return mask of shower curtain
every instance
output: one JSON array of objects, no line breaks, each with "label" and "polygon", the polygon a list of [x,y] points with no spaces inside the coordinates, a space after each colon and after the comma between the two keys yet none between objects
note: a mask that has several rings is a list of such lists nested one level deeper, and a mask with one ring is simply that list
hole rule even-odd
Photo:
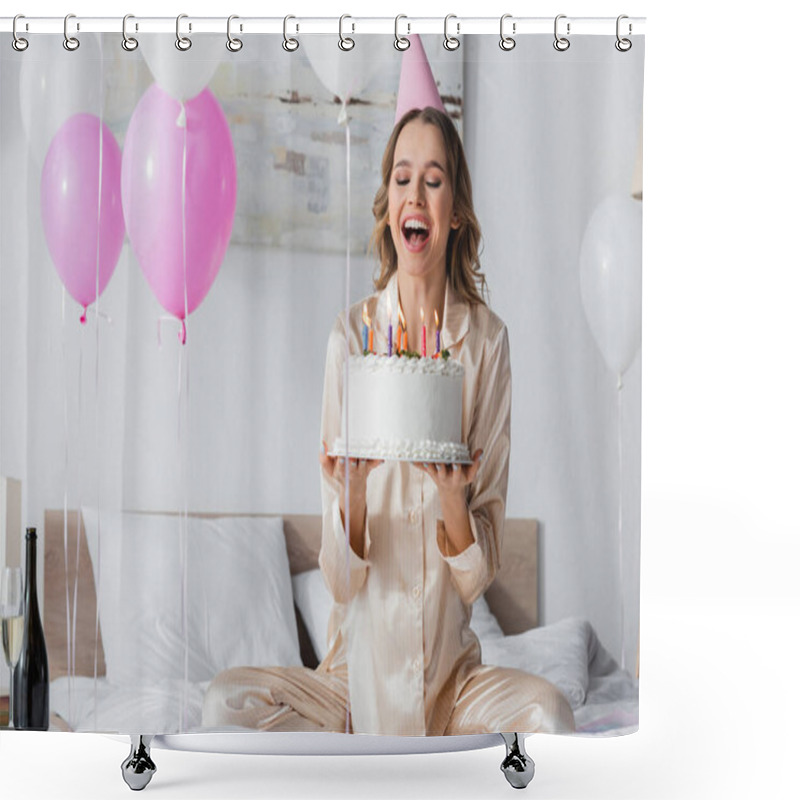
[{"label": "shower curtain", "polygon": [[[38,588],[48,649],[50,729],[159,734],[226,729],[416,735],[501,732],[626,733],[638,728],[643,35],[621,46],[612,26],[603,35],[539,34],[511,37],[449,33],[401,36],[353,33],[345,22],[341,34],[263,33],[138,33],[123,46],[119,33],[29,34],[25,50],[4,41],[0,58],[0,466],[5,504],[18,497],[19,522],[3,508],[0,566],[24,566],[23,526],[39,530]],[[354,454],[340,405],[351,402],[352,369],[367,350],[380,359],[463,366],[463,462]],[[475,244],[464,257],[453,241],[467,229]],[[344,439],[344,460],[329,457],[332,434]],[[361,520],[350,514],[361,487],[368,487]],[[403,232],[410,207],[424,233]],[[383,409],[388,431],[404,406]],[[9,691],[8,670],[0,670],[0,697]],[[383,284],[380,240],[390,252]]]}]

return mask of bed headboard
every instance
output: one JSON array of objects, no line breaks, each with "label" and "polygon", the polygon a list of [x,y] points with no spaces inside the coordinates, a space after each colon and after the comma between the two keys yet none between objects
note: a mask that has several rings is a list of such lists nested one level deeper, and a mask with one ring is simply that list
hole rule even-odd
[{"label": "bed headboard", "polygon": [[[67,549],[70,566],[69,575],[65,574],[64,510],[45,510],[44,548],[44,625],[48,656],[49,673],[51,681],[68,674],[67,620],[66,597],[69,590],[69,602],[72,607],[76,571],[74,554],[79,544],[77,596],[75,622],[76,627],[75,674],[94,676],[95,647],[96,597],[92,566],[83,527],[78,540],[79,511],[67,512]],[[97,665],[97,676],[105,675],[105,665],[102,638],[98,628]]]},{"label": "bed headboard", "polygon": [[[67,512],[67,545],[71,567],[69,577],[64,572],[64,510],[46,510],[45,515],[44,548],[45,560],[44,599],[44,621],[51,680],[67,674],[67,628],[66,593],[69,586],[71,605],[75,578],[74,553],[79,546],[75,674],[93,676],[94,672],[96,599],[92,568],[82,522],[79,529],[79,514],[76,510]],[[486,594],[487,603],[506,634],[514,634],[538,626],[538,525],[536,519],[507,519],[505,526],[500,570]],[[297,574],[317,567],[321,536],[321,515],[283,515],[284,527],[291,573]],[[309,663],[310,640],[298,614],[298,629],[304,662]],[[98,640],[97,676],[105,675],[102,640]],[[272,515],[221,514],[200,512],[189,516],[209,518],[224,516],[276,516]]]}]

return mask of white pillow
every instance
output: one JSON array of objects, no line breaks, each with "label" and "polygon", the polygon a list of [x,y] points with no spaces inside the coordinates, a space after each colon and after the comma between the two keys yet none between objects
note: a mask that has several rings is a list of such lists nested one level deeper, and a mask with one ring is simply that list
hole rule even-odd
[{"label": "white pillow", "polygon": [[[314,569],[292,576],[292,583],[295,602],[309,633],[316,656],[321,662],[328,650],[328,625],[333,605],[333,601],[325,583],[320,569]],[[502,638],[504,634],[498,622],[490,610],[486,600],[482,595],[473,605],[470,627],[474,630],[482,644],[492,638]]]},{"label": "white pillow", "polygon": [[[301,666],[283,524],[281,518],[229,517],[216,519],[189,518],[187,534],[187,563],[188,679],[192,682],[208,681],[225,668],[236,666]],[[183,678],[186,650],[183,622],[180,517],[150,514],[106,512],[82,509],[95,578],[108,680],[116,685],[150,685],[160,681]],[[98,522],[102,539],[98,552]]]},{"label": "white pillow", "polygon": [[584,704],[589,681],[588,664],[589,643],[593,632],[589,622],[583,619],[569,618],[545,626],[529,630],[520,634],[500,637],[491,637],[481,641],[483,663],[515,668],[543,677],[559,688],[566,697],[574,710]]},{"label": "white pillow", "polygon": [[308,632],[317,658],[321,663],[328,651],[327,633],[330,616],[333,606],[333,600],[325,583],[320,569],[314,569],[292,576],[292,585],[295,602]]},{"label": "white pillow", "polygon": [[473,603],[470,626],[479,638],[482,646],[485,641],[494,638],[501,638],[505,635],[496,618],[492,613],[484,596],[482,595]]}]

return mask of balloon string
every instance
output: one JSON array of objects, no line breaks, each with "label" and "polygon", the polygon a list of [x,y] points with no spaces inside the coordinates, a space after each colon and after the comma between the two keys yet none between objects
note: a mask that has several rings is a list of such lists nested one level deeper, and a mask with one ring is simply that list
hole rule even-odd
[{"label": "balloon string", "polygon": [[[347,594],[349,603],[350,591],[350,482],[349,429],[349,364],[350,360],[349,345],[346,349],[344,390],[345,428],[345,531],[346,536],[345,559]],[[349,120],[345,101],[338,121],[345,126],[346,158],[346,260],[345,317],[347,321],[349,312],[351,285],[350,241],[351,223],[351,144]],[[345,733],[350,734],[350,699],[348,691],[346,707],[346,728]]]},{"label": "balloon string", "polygon": [[[77,593],[78,585],[80,546],[80,511],[82,500],[81,462],[79,457],[77,474],[78,484],[77,499],[78,517],[77,534],[75,540],[75,572],[73,583],[72,617],[69,621],[71,628],[71,644],[72,650],[70,663],[74,674],[76,667],[76,654],[77,634],[76,630],[77,612]],[[83,407],[83,381],[82,377],[83,369],[84,330],[82,326],[80,333],[78,379],[78,434],[82,439]]]},{"label": "balloon string", "polygon": [[185,432],[185,446],[183,438],[183,423],[188,412],[189,366],[189,355],[187,350],[186,357],[186,391],[184,396],[182,389],[183,363],[183,347],[186,343],[186,322],[188,315],[187,258],[186,231],[186,183],[187,161],[187,123],[185,106],[181,102],[181,117],[183,122],[182,170],[181,193],[183,289],[184,293],[184,314],[181,320],[180,341],[182,346],[179,351],[179,388],[178,401],[179,405],[178,434],[181,491],[183,503],[181,519],[181,563],[182,619],[184,654],[184,676],[181,695],[181,732],[187,727],[189,666],[188,593],[188,509],[186,473],[186,454],[183,447],[188,447],[188,425]]},{"label": "balloon string", "polygon": [[[179,376],[178,399],[178,450],[180,485],[182,505],[179,521],[180,560],[181,566],[181,617],[183,648],[183,681],[181,689],[181,714],[179,731],[183,732],[187,726],[188,716],[188,681],[189,677],[188,620],[188,513],[186,467],[186,450],[188,446],[188,426],[187,422],[189,378],[189,352],[182,347],[178,351],[178,370]],[[185,393],[184,390],[184,374],[185,376]]]},{"label": "balloon string", "polygon": [[[169,315],[161,315],[157,321],[157,343],[160,350],[162,346],[162,341],[161,326],[163,321],[170,324],[177,323],[178,327],[178,340],[183,344],[185,344],[186,336],[185,337],[186,328],[185,321]],[[180,380],[178,382],[180,385]]]},{"label": "balloon string", "polygon": [[[85,314],[88,323],[88,318],[89,314],[93,314],[97,319],[101,319],[110,325],[113,325],[113,318],[107,313],[95,307],[85,307]],[[81,319],[83,320],[83,316]]]},{"label": "balloon string", "polygon": [[[100,269],[102,214],[104,126],[101,119],[99,129],[100,143],[99,152],[97,223],[95,286],[95,308],[97,316],[95,322],[95,438],[95,459],[96,489],[98,516],[98,536],[97,547],[98,575],[100,567],[101,520],[100,515],[101,498],[100,477],[101,471],[100,466],[101,460],[99,438],[100,393],[99,389],[100,331]],[[95,622],[93,664],[94,729],[98,731],[98,682],[97,684],[100,599],[101,593],[97,592]],[[78,542],[80,542],[80,533],[82,516],[80,503],[78,509]],[[77,595],[75,596],[75,606],[77,609]],[[76,571],[76,592],[77,590],[77,569]]]},{"label": "balloon string", "polygon": [[66,289],[62,287],[61,319],[62,325],[62,362],[64,373],[63,413],[64,435],[64,468],[63,519],[64,568],[65,582],[66,629],[67,647],[68,707],[69,718],[73,719],[74,668],[72,661],[73,648],[71,638],[71,603],[69,587],[69,553],[68,530],[68,501],[69,449],[69,419],[68,410],[66,334],[65,330],[66,320]]},{"label": "balloon string", "polygon": [[[102,573],[102,541],[101,486],[99,421],[100,401],[100,373],[99,364],[100,342],[100,320],[104,319],[108,324],[113,324],[112,317],[100,311],[99,306],[96,310],[95,336],[96,344],[95,375],[95,393],[96,403],[95,426],[95,456],[97,487],[97,531],[96,552],[97,556],[96,573],[97,586],[99,586]],[[98,679],[100,628],[100,618],[103,593],[99,591],[96,594],[96,605],[94,639],[93,672],[94,686],[94,716],[95,730],[98,730]],[[83,521],[81,508],[79,504],[78,519],[79,533]],[[83,525],[84,535],[86,535],[86,529]]]},{"label": "balloon string", "polygon": [[186,322],[189,313],[188,304],[188,298],[186,244],[186,189],[188,121],[186,117],[185,105],[181,102],[181,115],[183,119],[182,173],[181,196],[182,220],[182,246],[183,268],[184,312],[181,322],[182,324],[181,333],[181,343],[185,345],[186,341]]},{"label": "balloon string", "polygon": [[622,373],[618,373],[618,392],[617,396],[618,416],[618,543],[620,586],[621,649],[620,666],[624,671],[626,667],[626,626],[625,603],[624,571],[623,540],[623,447],[622,436],[623,410],[622,405],[623,391]]}]

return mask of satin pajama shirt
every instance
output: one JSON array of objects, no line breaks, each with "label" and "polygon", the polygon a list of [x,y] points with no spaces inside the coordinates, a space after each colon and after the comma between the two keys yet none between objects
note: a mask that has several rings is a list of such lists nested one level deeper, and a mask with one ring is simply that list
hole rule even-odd
[{"label": "satin pajama shirt", "polygon": [[[500,563],[509,460],[511,381],[508,332],[500,318],[483,305],[469,305],[448,283],[441,332],[441,346],[465,367],[461,431],[471,453],[483,448],[482,462],[467,494],[472,543],[458,555],[448,553],[437,486],[426,474],[409,463],[385,462],[370,473],[367,485],[367,516],[363,559],[349,545],[340,514],[338,485],[322,471],[323,532],[319,564],[335,603],[328,630],[329,652],[316,670],[301,667],[235,668],[218,675],[206,694],[203,722],[210,726],[234,725],[270,730],[321,730],[400,735],[427,735],[575,730],[572,712],[564,696],[548,681],[518,670],[482,665],[479,641],[469,626],[472,604],[492,582]],[[353,356],[362,350],[362,300],[338,317],[328,340],[320,437],[330,446],[340,433],[346,350]],[[386,352],[388,326],[387,295],[395,312],[399,307],[396,274],[383,291],[366,298],[376,352]],[[431,330],[427,342],[436,341]]]}]

